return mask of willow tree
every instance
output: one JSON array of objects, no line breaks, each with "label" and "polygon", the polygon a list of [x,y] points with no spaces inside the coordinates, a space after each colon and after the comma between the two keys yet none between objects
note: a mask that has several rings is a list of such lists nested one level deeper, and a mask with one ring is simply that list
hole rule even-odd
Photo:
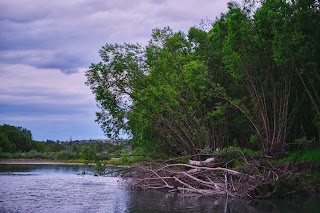
[{"label": "willow tree", "polygon": [[[271,11],[265,3],[256,11],[252,12],[252,7],[241,7],[234,3],[230,3],[228,13],[222,16],[216,23],[211,31],[211,41],[221,54],[226,73],[229,73],[233,77],[233,81],[238,85],[239,91],[247,91],[240,96],[230,95],[226,96],[227,92],[223,91],[220,96],[244,114],[251,125],[259,142],[262,152],[267,155],[273,155],[279,150],[283,150],[290,128],[294,106],[294,101],[291,100],[291,95],[293,72],[291,63],[277,63],[274,57],[273,42],[278,42],[274,34],[276,30],[285,30],[286,23],[280,25],[273,22],[283,21],[286,12],[279,4]],[[275,17],[276,14],[283,17]],[[268,15],[263,14],[266,10]]]},{"label": "willow tree", "polygon": [[[300,136],[311,137],[309,138],[318,136],[318,141],[320,144],[320,63],[320,46],[319,42],[320,36],[320,27],[318,23],[320,22],[320,4],[319,0],[299,0],[295,1],[287,1],[285,5],[287,9],[285,18],[286,28],[277,32],[277,43],[274,44],[275,55],[279,63],[290,63],[295,73],[296,80],[295,84],[301,86],[299,99],[302,99],[300,114],[302,115],[297,123],[298,125],[296,129],[300,128],[304,133]],[[270,7],[276,3],[267,5]],[[315,134],[317,130],[318,135]]]},{"label": "willow tree", "polygon": [[97,113],[97,120],[109,137],[118,137],[122,130],[133,136],[133,144],[155,150],[163,149],[176,154],[182,153],[195,154],[206,148],[213,149],[223,146],[226,127],[223,121],[224,115],[223,107],[213,105],[211,85],[207,82],[208,74],[208,68],[202,58],[198,58],[194,40],[188,38],[188,36],[181,32],[174,33],[170,28],[155,29],[152,34],[152,38],[147,46],[143,48],[139,45],[126,44],[122,45],[116,44],[107,44],[99,51],[103,61],[97,64],[92,64],[86,74],[88,79],[87,84],[92,88],[102,112]]},{"label": "willow tree", "polygon": [[144,49],[138,44],[105,44],[99,52],[102,62],[95,64],[91,64],[90,69],[86,72],[87,80],[86,84],[89,86],[95,95],[98,106],[102,111],[95,114],[98,116],[96,120],[100,125],[109,138],[117,138],[121,134],[125,133],[128,129],[127,124],[127,113],[129,112],[132,105],[132,97],[133,83],[136,79],[140,79],[147,71],[147,69],[144,58]]}]

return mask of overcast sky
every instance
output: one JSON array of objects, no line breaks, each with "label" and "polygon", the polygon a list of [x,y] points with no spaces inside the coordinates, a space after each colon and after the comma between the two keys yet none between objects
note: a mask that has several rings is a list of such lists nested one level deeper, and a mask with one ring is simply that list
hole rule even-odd
[{"label": "overcast sky", "polygon": [[201,19],[207,18],[213,20],[221,13],[227,10],[227,0],[0,0],[0,125],[5,124],[24,127],[32,131],[34,140],[44,141],[48,139],[65,141],[71,139],[91,139],[106,138],[100,128],[95,122],[96,102],[89,88],[85,84],[86,79],[83,72],[92,64],[100,61],[98,51],[105,43],[113,43],[136,42],[146,44],[150,37],[152,29],[169,26],[175,31],[181,30],[186,32],[192,26],[199,25]]}]

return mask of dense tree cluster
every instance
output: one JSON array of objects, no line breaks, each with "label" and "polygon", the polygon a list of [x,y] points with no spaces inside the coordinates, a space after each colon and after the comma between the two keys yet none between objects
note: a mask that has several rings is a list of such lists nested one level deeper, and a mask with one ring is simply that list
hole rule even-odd
[{"label": "dense tree cluster", "polygon": [[30,151],[32,148],[33,143],[32,136],[31,132],[25,128],[12,126],[10,125],[5,124],[1,126],[0,127],[0,151],[3,152],[12,152],[10,153],[17,151]]},{"label": "dense tree cluster", "polygon": [[101,109],[97,116],[97,120],[109,137],[117,137],[124,132],[132,135],[133,145],[149,151],[177,154],[193,154],[233,145],[261,150],[262,154],[272,156],[281,154],[288,145],[303,137],[318,143],[320,132],[320,9],[319,0],[245,0],[242,5],[232,2],[228,4],[229,10],[214,21],[209,30],[201,27],[191,27],[187,34],[180,32],[174,32],[169,28],[153,30],[151,39],[147,46],[136,44],[106,44],[99,52],[103,62],[92,64],[86,73],[87,83],[91,88]]}]

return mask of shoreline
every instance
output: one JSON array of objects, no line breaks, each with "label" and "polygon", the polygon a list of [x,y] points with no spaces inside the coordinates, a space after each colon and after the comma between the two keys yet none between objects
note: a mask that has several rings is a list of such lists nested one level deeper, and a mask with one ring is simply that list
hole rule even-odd
[{"label": "shoreline", "polygon": [[0,165],[85,165],[84,163],[68,162],[51,160],[39,159],[0,159]]},{"label": "shoreline", "polygon": [[[142,164],[130,165],[123,165],[101,164],[102,167],[109,168],[133,169],[123,176],[124,180],[129,180],[128,184],[129,188],[146,190],[150,189],[149,185],[155,185],[154,188],[183,193],[200,194],[206,196],[226,196],[230,195],[233,197],[253,197],[263,199],[267,198],[284,197],[311,196],[320,192],[318,177],[315,166],[312,162],[303,162],[299,164],[292,162],[275,162],[272,167],[265,161],[246,161],[246,165],[261,167],[276,174],[275,176],[261,176],[260,172],[259,174],[234,170],[234,168],[225,168],[219,166],[224,159],[217,155],[214,163],[205,164],[205,160],[202,165],[192,165],[190,163],[155,164],[146,166]],[[44,165],[79,166],[96,166],[92,163],[87,164],[79,162],[70,162],[46,159],[0,159],[0,165]],[[210,181],[203,181],[203,176],[207,176]],[[296,174],[293,178],[292,174]]]},{"label": "shoreline", "polygon": [[[44,159],[0,159],[0,165],[64,165],[87,166],[95,166],[95,164],[93,163],[89,163],[86,165],[85,163],[77,162],[69,162],[56,160]],[[107,164],[102,164],[103,166],[113,168],[129,168],[132,166],[125,165]]]}]

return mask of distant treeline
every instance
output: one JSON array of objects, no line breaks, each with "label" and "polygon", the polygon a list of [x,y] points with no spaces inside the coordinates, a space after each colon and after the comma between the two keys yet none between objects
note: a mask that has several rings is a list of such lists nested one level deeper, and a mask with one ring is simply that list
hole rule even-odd
[{"label": "distant treeline", "polygon": [[31,131],[21,127],[12,126],[7,124],[3,124],[5,125],[0,125],[0,158],[30,158],[53,159],[61,160],[74,159],[79,159],[98,158],[102,160],[107,159],[113,156],[118,157],[123,151],[128,149],[125,144],[127,142],[121,143],[108,143],[101,141],[90,140],[87,142],[83,141],[61,142],[56,142],[52,141],[42,142],[32,140],[32,135]]}]

